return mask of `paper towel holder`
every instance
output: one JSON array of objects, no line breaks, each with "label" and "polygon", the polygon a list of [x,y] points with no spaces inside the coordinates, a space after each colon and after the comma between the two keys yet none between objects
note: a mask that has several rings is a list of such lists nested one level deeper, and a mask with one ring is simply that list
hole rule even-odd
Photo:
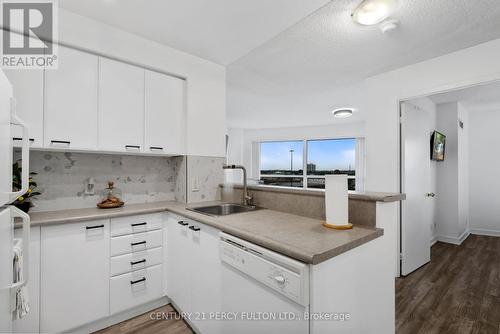
[{"label": "paper towel holder", "polygon": [[354,228],[352,223],[348,223],[343,225],[339,225],[329,224],[324,220],[321,220],[322,225],[325,227],[333,229],[342,230],[346,230]]}]

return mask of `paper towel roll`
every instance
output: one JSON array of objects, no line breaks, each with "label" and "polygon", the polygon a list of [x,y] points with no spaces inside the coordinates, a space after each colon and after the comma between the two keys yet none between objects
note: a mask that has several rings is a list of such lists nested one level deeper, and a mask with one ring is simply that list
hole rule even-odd
[{"label": "paper towel roll", "polygon": [[327,225],[335,225],[340,226],[349,224],[348,219],[348,182],[347,175],[325,175],[325,198],[326,220]]}]

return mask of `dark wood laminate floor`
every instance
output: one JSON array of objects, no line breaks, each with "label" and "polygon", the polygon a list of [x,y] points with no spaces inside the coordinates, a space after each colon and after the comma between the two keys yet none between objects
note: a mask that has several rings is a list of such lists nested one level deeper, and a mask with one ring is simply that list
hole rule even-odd
[{"label": "dark wood laminate floor", "polygon": [[500,334],[500,238],[472,235],[459,246],[442,243],[438,243],[433,246],[431,252],[431,262],[406,277],[396,279],[396,330],[398,334],[417,334],[448,333],[452,334],[469,333],[487,334],[489,333]]},{"label": "dark wood laminate floor", "polygon": [[[146,334],[192,334],[193,332],[189,326],[181,319],[176,318],[174,315],[178,314],[170,304],[146,313],[104,329],[94,333],[97,334],[131,334],[135,333]],[[154,320],[150,319],[150,313],[162,312],[166,315],[168,319]]]}]

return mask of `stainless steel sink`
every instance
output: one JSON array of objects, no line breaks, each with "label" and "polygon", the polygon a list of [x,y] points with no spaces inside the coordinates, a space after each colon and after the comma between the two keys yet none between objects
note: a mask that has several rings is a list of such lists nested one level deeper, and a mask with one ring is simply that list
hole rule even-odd
[{"label": "stainless steel sink", "polygon": [[261,208],[254,206],[246,206],[238,204],[220,204],[218,205],[207,206],[191,208],[187,208],[188,210],[212,216],[224,216],[234,214],[255,211]]}]

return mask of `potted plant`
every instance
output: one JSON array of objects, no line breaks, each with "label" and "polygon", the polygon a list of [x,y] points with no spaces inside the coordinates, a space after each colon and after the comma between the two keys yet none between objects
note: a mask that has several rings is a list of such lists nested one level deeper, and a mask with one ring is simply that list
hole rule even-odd
[{"label": "potted plant", "polygon": [[[16,199],[13,203],[14,206],[27,213],[32,206],[33,206],[32,199],[34,197],[41,194],[40,192],[36,191],[37,183],[33,180],[32,176],[38,174],[31,171],[29,179],[29,186],[27,192],[21,196]],[[22,188],[21,181],[21,177],[22,169],[20,159],[13,164],[13,190],[18,191]]]}]

